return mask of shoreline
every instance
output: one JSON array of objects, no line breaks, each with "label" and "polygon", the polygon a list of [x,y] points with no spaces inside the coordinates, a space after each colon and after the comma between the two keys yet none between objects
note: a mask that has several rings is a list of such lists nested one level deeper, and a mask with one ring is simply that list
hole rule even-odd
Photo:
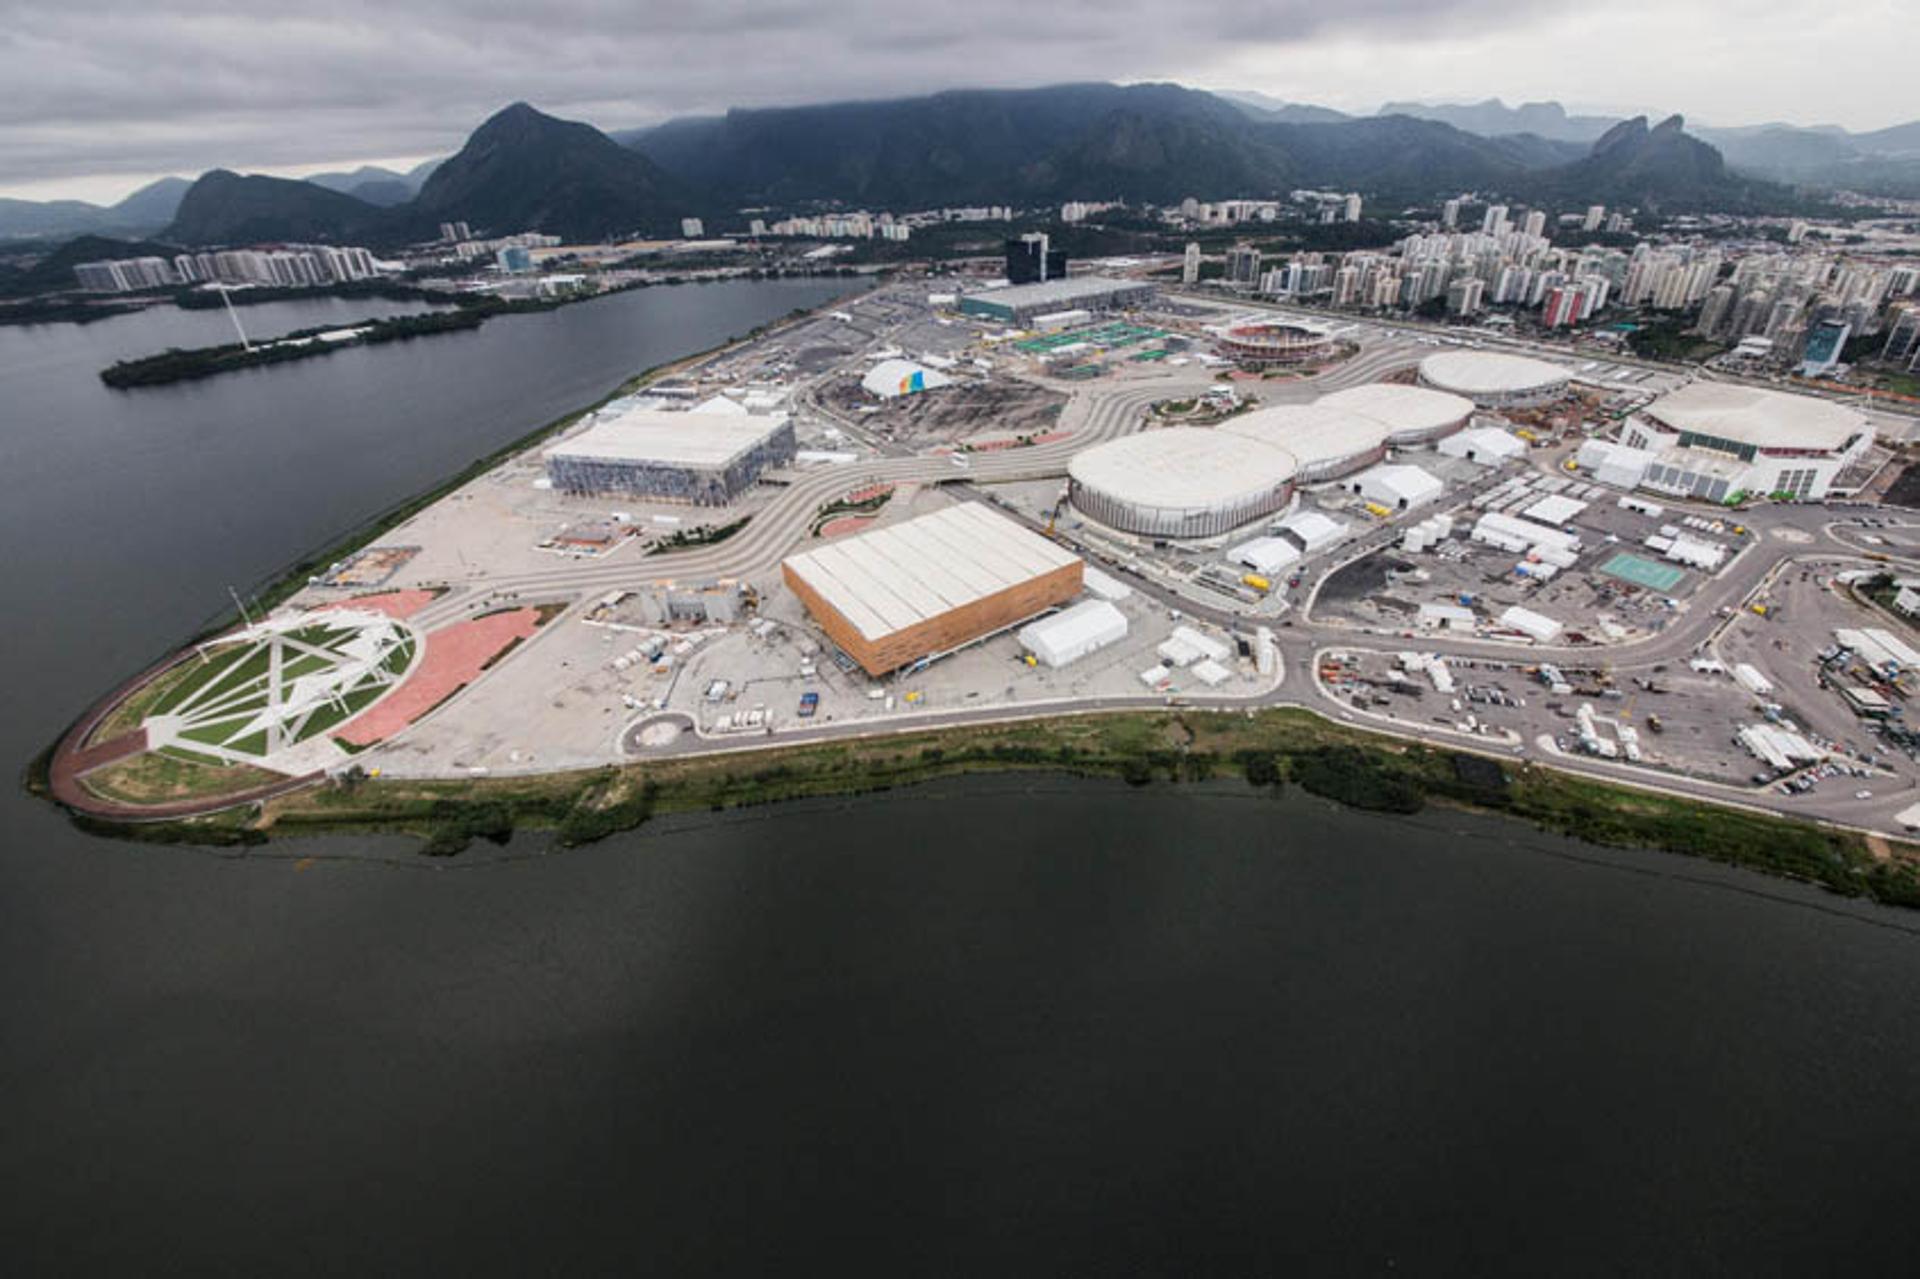
[{"label": "shoreline", "polygon": [[1887,905],[1920,908],[1920,869],[1887,855],[1889,842],[1859,831],[1592,778],[1541,763],[1416,742],[1332,720],[1311,709],[1214,710],[1186,708],[1062,714],[797,745],[774,745],[551,773],[445,780],[371,779],[347,775],[199,818],[123,823],[70,812],[74,822],[92,833],[143,842],[239,848],[278,840],[356,834],[404,835],[422,841],[417,856],[454,857],[478,840],[505,845],[517,832],[547,832],[565,849],[641,828],[654,817],[887,791],[959,775],[1032,772],[1166,786],[1238,777],[1257,790],[1291,785],[1361,811],[1411,815],[1432,804],[1512,817],[1540,830],[1577,837],[1597,846],[1652,849],[1737,866]]},{"label": "shoreline", "polygon": [[[724,282],[719,276],[681,280],[638,280],[595,292],[524,298],[440,292],[401,282],[338,285],[323,289],[269,289],[245,300],[246,305],[305,300],[366,300],[417,301],[433,309],[396,316],[370,318],[303,329],[247,347],[233,341],[186,349],[171,349],[146,356],[121,360],[97,372],[101,381],[115,390],[138,390],[330,355],[338,351],[472,331],[501,316],[544,313],[654,287]],[[201,293],[178,296],[171,305],[186,311],[218,309]],[[328,342],[324,334],[351,330],[352,335]]]}]

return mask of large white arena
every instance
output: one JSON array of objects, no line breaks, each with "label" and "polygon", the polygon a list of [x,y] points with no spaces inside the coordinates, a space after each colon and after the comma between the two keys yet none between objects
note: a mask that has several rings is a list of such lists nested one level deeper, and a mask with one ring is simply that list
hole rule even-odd
[{"label": "large white arena", "polygon": [[1154,536],[1199,538],[1218,535],[1285,506],[1296,484],[1334,480],[1380,462],[1390,446],[1429,442],[1463,428],[1474,406],[1462,397],[1412,386],[1373,384],[1331,394],[1311,404],[1269,406],[1229,418],[1214,429],[1170,428],[1124,438],[1083,452],[1069,465],[1070,496],[1077,510],[1111,527]]},{"label": "large white arena", "polygon": [[1440,352],[1426,357],[1418,367],[1421,385],[1467,398],[1482,407],[1526,407],[1550,402],[1566,394],[1571,378],[1570,370],[1550,362],[1505,353],[1469,350]]},{"label": "large white arena", "polygon": [[1624,444],[1648,452],[1643,486],[1671,494],[1722,502],[1743,493],[1818,500],[1827,496],[1841,473],[1870,449],[1875,431],[1867,418],[1847,405],[1823,399],[1734,384],[1696,382],[1652,402],[1631,419],[1622,434]]},{"label": "large white arena", "polygon": [[1474,405],[1461,397],[1417,387],[1377,382],[1330,394],[1310,404],[1268,407],[1226,420],[1219,429],[1288,450],[1300,464],[1299,483],[1315,483],[1338,478],[1382,460],[1388,447],[1430,442],[1462,429],[1471,417]]},{"label": "large white arena", "polygon": [[1230,418],[1217,428],[1221,432],[1291,453],[1298,466],[1297,482],[1314,483],[1330,480],[1377,462],[1385,456],[1387,428],[1379,422],[1331,407],[1322,403],[1273,406]]},{"label": "large white arena", "polygon": [[1291,498],[1298,462],[1287,450],[1223,431],[1175,426],[1123,437],[1080,453],[1069,463],[1069,493],[1075,509],[1110,527],[1157,537],[1200,538],[1215,536],[1283,508]]},{"label": "large white arena", "polygon": [[1378,421],[1388,429],[1387,443],[1396,445],[1431,442],[1466,427],[1475,407],[1470,399],[1444,391],[1402,384],[1382,382],[1357,386],[1323,396],[1316,402],[1319,407],[1338,409]]}]

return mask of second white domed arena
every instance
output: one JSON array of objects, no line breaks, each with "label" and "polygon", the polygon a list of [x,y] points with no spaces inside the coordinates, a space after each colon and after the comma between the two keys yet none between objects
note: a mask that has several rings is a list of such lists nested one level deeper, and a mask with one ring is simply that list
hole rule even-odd
[{"label": "second white domed arena", "polygon": [[1296,484],[1325,483],[1380,461],[1389,446],[1430,442],[1465,427],[1475,406],[1463,397],[1425,388],[1380,382],[1332,394],[1310,404],[1273,406],[1236,416],[1211,429],[1167,428],[1125,437],[1082,452],[1069,465],[1069,496],[1077,510],[1110,527],[1147,536],[1181,539],[1214,537],[1286,507]]}]

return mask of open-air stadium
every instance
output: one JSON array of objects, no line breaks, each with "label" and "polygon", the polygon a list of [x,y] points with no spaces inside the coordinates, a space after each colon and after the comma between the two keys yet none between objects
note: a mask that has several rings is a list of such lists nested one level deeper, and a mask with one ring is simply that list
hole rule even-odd
[{"label": "open-air stadium", "polygon": [[256,762],[333,728],[370,705],[407,674],[420,647],[410,626],[384,615],[347,610],[330,610],[260,622],[230,637],[218,640],[178,668],[147,712],[144,724],[151,749],[209,757],[230,763]]},{"label": "open-air stadium", "polygon": [[1297,364],[1321,358],[1333,349],[1334,331],[1329,325],[1302,319],[1281,320],[1263,317],[1243,319],[1223,327],[1216,334],[1219,355],[1251,369]]}]

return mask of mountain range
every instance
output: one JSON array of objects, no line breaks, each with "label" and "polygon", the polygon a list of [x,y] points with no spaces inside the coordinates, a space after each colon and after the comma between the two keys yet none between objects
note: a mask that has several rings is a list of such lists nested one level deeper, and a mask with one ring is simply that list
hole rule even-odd
[{"label": "mountain range", "polygon": [[[125,229],[192,245],[278,240],[359,241],[381,246],[433,238],[441,221],[462,220],[484,233],[542,230],[571,239],[677,234],[682,217],[734,218],[742,208],[794,209],[817,205],[918,208],[987,203],[1034,205],[1081,198],[1171,203],[1185,197],[1272,196],[1303,187],[1357,190],[1383,202],[1415,203],[1476,190],[1523,202],[1632,204],[1656,211],[1787,211],[1805,206],[1805,196],[1742,170],[1673,116],[1657,124],[1569,115],[1555,103],[1436,108],[1405,104],[1391,114],[1361,117],[1250,94],[1222,96],[1170,84],[1092,84],[1021,90],[961,90],[901,99],[731,111],[613,135],[515,103],[482,123],[456,155],[402,172],[370,166],[298,180],[212,170],[193,183],[165,179],[109,209],[75,203],[0,202],[0,236]],[[1869,136],[1802,129],[1807,165],[1837,163],[1835,147],[1900,146],[1904,133],[1896,129]],[[1737,146],[1779,145],[1766,128],[1742,133]]]},{"label": "mountain range", "polygon": [[[1730,127],[1695,126],[1693,135],[1717,148],[1732,169],[1770,180],[1920,199],[1920,120],[1877,130],[1853,132],[1831,125],[1804,127],[1775,123]],[[1617,117],[1568,114],[1558,102],[1524,103],[1513,108],[1494,98],[1479,103],[1450,105],[1393,102],[1381,108],[1382,114],[1399,114],[1434,120],[1486,137],[1531,133],[1551,140],[1589,144],[1623,121]]]},{"label": "mountain range", "polygon": [[192,183],[188,178],[166,177],[141,187],[114,205],[104,206],[77,200],[35,201],[0,198],[0,238],[52,237],[91,233],[144,233],[164,228],[171,220],[178,203]]},{"label": "mountain range", "polygon": [[957,91],[907,99],[728,113],[680,120],[615,136],[726,207],[832,201],[900,208],[988,202],[1036,203],[1078,198],[1171,202],[1188,195],[1270,195],[1301,187],[1336,187],[1409,202],[1467,190],[1498,190],[1520,198],[1558,196],[1585,181],[1608,198],[1677,209],[1788,207],[1793,193],[1728,174],[1711,150],[1686,135],[1678,116],[1655,130],[1642,121],[1597,155],[1587,146],[1527,133],[1484,136],[1442,122],[1397,115],[1360,118],[1273,100],[1230,99],[1173,85],[1079,84],[1016,91]]}]

